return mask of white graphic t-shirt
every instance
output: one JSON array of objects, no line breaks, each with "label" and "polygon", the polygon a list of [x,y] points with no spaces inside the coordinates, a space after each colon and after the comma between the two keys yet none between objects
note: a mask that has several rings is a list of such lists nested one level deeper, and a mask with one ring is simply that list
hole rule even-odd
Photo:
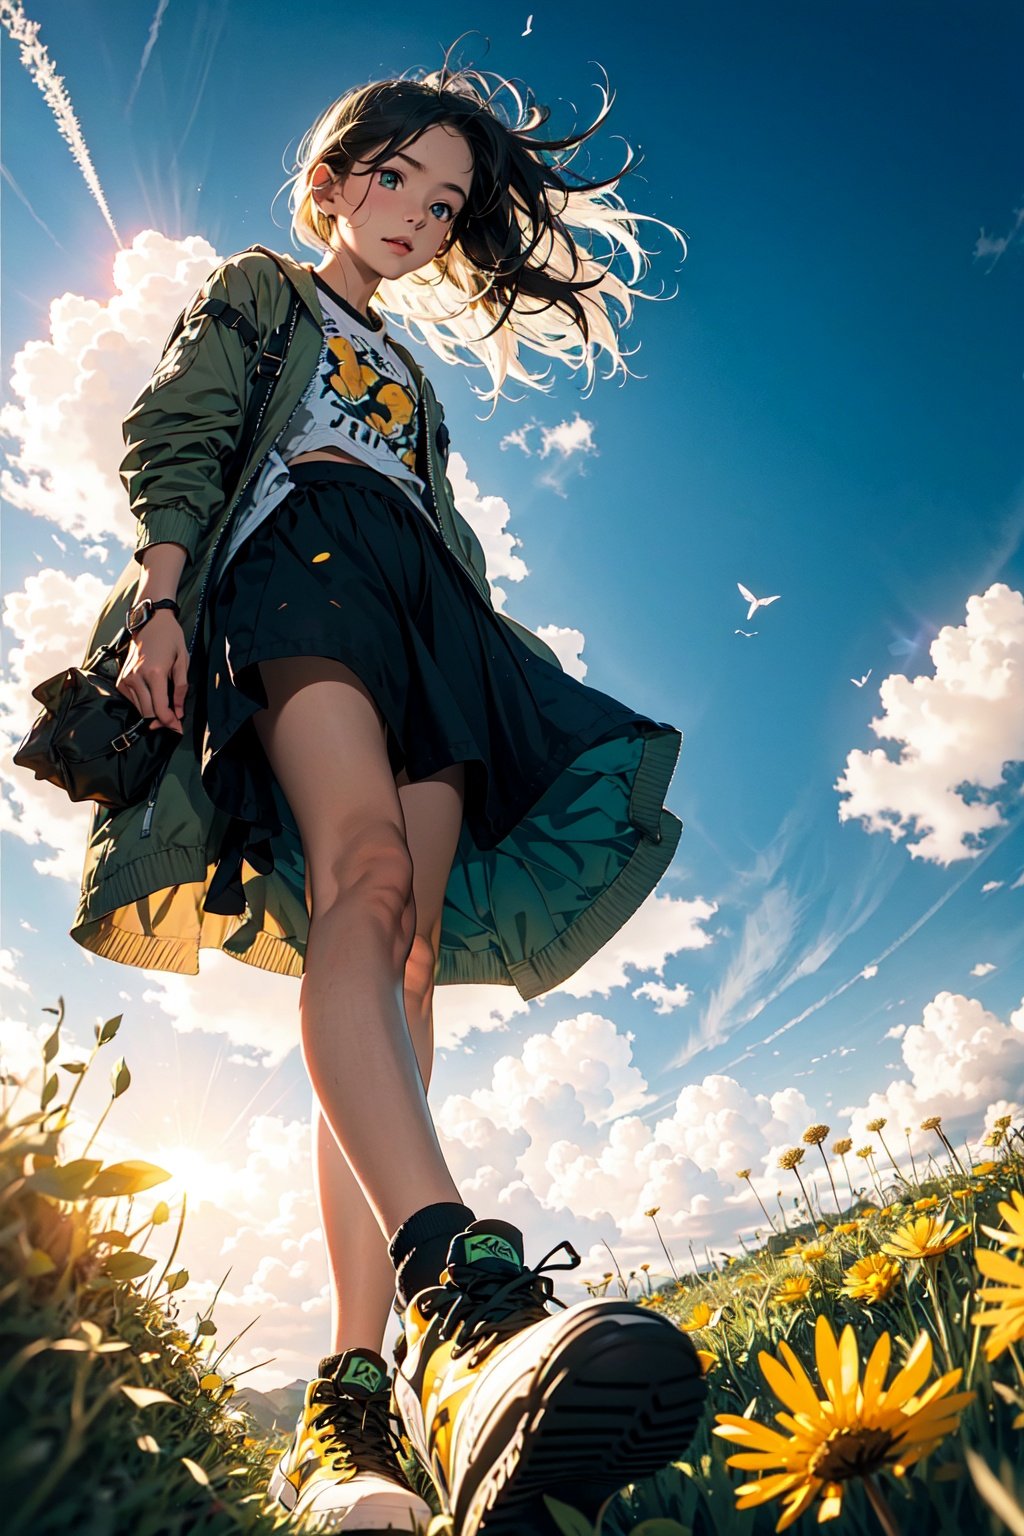
[{"label": "white graphic t-shirt", "polygon": [[314,273],[323,314],[325,340],[317,368],[304,397],[275,446],[285,462],[303,453],[335,445],[395,481],[424,510],[424,483],[414,470],[418,432],[418,393],[410,372],[389,344],[387,329],[381,316],[378,328],[371,327],[355,309],[330,290]]}]

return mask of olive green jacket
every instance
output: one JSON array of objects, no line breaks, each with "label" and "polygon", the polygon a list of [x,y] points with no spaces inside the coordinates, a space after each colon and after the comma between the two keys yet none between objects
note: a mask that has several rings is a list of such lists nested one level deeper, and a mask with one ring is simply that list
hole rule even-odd
[{"label": "olive green jacket", "polygon": [[[153,543],[175,541],[188,551],[177,592],[182,630],[200,661],[207,648],[209,604],[203,601],[214,557],[242,492],[291,417],[314,372],[323,343],[322,314],[311,272],[288,257],[257,246],[223,261],[180,317],[158,366],[123,422],[126,452],[119,470],[138,523],[138,543],[94,624],[85,657],[118,635],[141,574],[138,554]],[[196,974],[200,947],[215,947],[264,969],[301,976],[308,928],[299,852],[277,860],[271,875],[247,880],[244,916],[211,914],[203,906],[230,819],[210,802],[201,781],[203,723],[194,711],[198,680],[190,676],[181,738],[146,800],[117,812],[95,807],[85,854],[81,894],[70,936],[95,954],[140,967]],[[524,996],[534,995],[570,973],[625,920],[671,858],[681,825],[661,807],[659,786],[666,785],[679,743],[647,742],[641,778],[650,780],[650,806],[636,790],[630,807],[649,827],[629,873],[597,919],[590,895],[583,923],[570,932],[571,914],[539,911],[520,961],[511,960],[502,936],[483,929],[475,896],[448,905],[450,947],[443,946],[436,981],[514,981]],[[480,541],[456,508],[445,471],[447,428],[429,381],[406,349],[396,347],[421,388],[418,472],[430,487],[444,541],[493,610]],[[301,297],[284,366],[235,484],[223,484],[223,468],[237,447],[256,356],[288,313],[292,284]],[[257,328],[260,345],[247,348],[236,330],[197,308],[212,297],[238,310]],[[535,654],[558,667],[558,657],[540,638],[505,614],[498,615]],[[517,908],[506,920],[511,928],[525,928]],[[601,850],[595,851],[596,889],[600,889]],[[548,951],[547,965],[534,962],[533,949]]]}]

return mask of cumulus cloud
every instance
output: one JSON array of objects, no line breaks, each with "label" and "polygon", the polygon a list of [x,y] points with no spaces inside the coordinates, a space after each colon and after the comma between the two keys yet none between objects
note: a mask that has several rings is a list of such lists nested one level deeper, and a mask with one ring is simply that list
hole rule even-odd
[{"label": "cumulus cloud", "polygon": [[8,455],[9,467],[0,477],[0,489],[11,505],[44,518],[74,538],[94,543],[108,539],[127,546],[135,544],[135,525],[116,469],[124,452],[120,422],[153,369],[174,318],[218,262],[216,250],[199,236],[176,240],[147,229],[113,258],[113,294],[104,301],[68,292],[50,302],[48,338],[30,341],[14,356],[9,383],[14,399],[0,410],[0,431],[18,444]]},{"label": "cumulus cloud", "polygon": [[899,1132],[909,1125],[918,1145],[922,1139],[918,1128],[922,1119],[939,1114],[954,1127],[968,1128],[986,1114],[994,1101],[1008,1100],[1014,1108],[1024,1099],[1024,1001],[1005,1023],[976,999],[942,990],[924,1008],[921,1022],[906,1029],[901,1036],[902,1065],[906,1074],[872,1095],[863,1106],[848,1106],[840,1113],[849,1117],[854,1141],[871,1139],[866,1122],[885,1116]]},{"label": "cumulus cloud", "polygon": [[717,910],[717,903],[701,898],[685,900],[661,894],[655,889],[626,923],[591,959],[550,994],[564,993],[577,999],[596,994],[607,997],[614,988],[628,985],[628,970],[652,971],[661,980],[668,959],[684,951],[703,949],[713,942],[713,936],[702,926]]},{"label": "cumulus cloud", "polygon": [[996,966],[989,962],[980,962],[971,968],[970,975],[977,977],[983,977],[989,974],[995,970]]},{"label": "cumulus cloud", "polygon": [[179,1033],[203,1032],[222,1035],[249,1054],[249,1059],[267,1068],[274,1068],[299,1042],[299,983],[295,978],[268,972],[239,961],[211,948],[201,951],[199,976],[183,975],[159,971],[145,971],[140,974],[154,983],[141,993],[142,1002],[155,1004]]},{"label": "cumulus cloud", "polygon": [[1002,583],[995,583],[985,593],[968,598],[964,625],[943,627],[929,649],[935,674],[909,679],[898,673],[884,679],[879,690],[883,713],[869,723],[878,738],[899,743],[895,759],[880,748],[849,753],[845,771],[833,786],[844,797],[838,811],[840,821],[859,819],[869,832],[887,831],[894,842],[904,839],[911,856],[945,865],[980,854],[985,834],[1006,822],[996,794],[1005,787],[1005,767],[1024,758],[1024,595]]}]

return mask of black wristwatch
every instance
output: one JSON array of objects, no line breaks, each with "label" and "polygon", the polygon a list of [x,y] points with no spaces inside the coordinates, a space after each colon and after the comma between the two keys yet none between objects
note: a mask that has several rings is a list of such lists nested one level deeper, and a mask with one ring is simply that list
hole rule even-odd
[{"label": "black wristwatch", "polygon": [[155,611],[164,608],[170,608],[174,610],[175,617],[178,618],[180,613],[179,605],[175,600],[168,598],[155,600],[144,598],[129,609],[125,617],[125,626],[130,635],[134,636],[149,620]]}]

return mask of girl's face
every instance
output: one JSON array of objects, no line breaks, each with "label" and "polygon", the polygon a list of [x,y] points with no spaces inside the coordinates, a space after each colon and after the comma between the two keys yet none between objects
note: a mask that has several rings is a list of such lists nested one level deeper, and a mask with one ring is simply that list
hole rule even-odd
[{"label": "girl's face", "polygon": [[315,167],[312,178],[314,200],[321,211],[333,219],[331,246],[344,249],[362,266],[381,277],[394,279],[425,266],[435,258],[445,241],[452,222],[468,197],[474,167],[469,143],[454,127],[437,123],[371,170],[367,161],[356,161],[346,176],[331,179],[329,169],[322,164]]}]

